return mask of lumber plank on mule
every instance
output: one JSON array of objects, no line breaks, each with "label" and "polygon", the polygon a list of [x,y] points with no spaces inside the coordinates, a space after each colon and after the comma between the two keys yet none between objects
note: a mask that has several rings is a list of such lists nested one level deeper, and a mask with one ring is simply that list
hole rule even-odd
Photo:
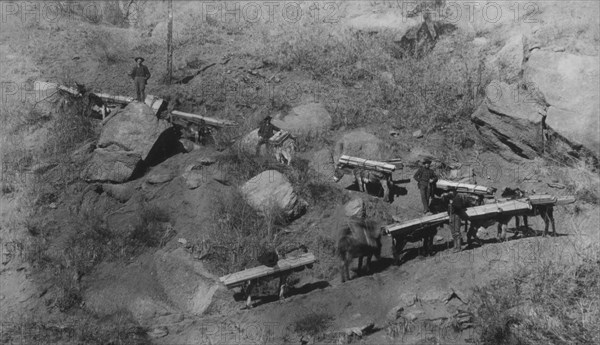
[{"label": "lumber plank on mule", "polygon": [[208,117],[190,113],[188,113],[176,110],[174,110],[170,113],[175,117],[179,117],[184,119],[189,122],[200,123],[203,121],[208,125],[215,127],[233,127],[238,125],[237,123],[232,121]]},{"label": "lumber plank on mule", "polygon": [[301,270],[317,261],[314,254],[309,252],[310,253],[304,253],[298,256],[279,260],[276,266],[270,267],[262,265],[233,273],[220,277],[220,281],[228,288],[232,288],[240,286],[246,282],[254,279],[274,276],[294,270]]},{"label": "lumber plank on mule", "polygon": [[532,207],[530,203],[522,199],[520,200],[510,200],[502,202],[493,203],[467,208],[466,213],[470,220],[484,219],[499,216],[509,216],[522,215],[528,213]]},{"label": "lumber plank on mule", "polygon": [[435,214],[426,216],[425,216],[404,222],[391,224],[383,227],[384,233],[390,235],[406,235],[416,230],[427,228],[449,222],[449,215],[445,212]]},{"label": "lumber plank on mule", "polygon": [[437,180],[436,187],[443,190],[455,190],[461,193],[468,193],[485,195],[488,194],[490,195],[495,193],[496,189],[492,187],[489,187],[471,184],[457,182],[445,180]]},{"label": "lumber plank on mule", "polygon": [[92,93],[96,96],[103,100],[103,101],[111,103],[126,104],[130,103],[134,101],[134,98],[125,96],[118,96],[102,93]]},{"label": "lumber plank on mule", "polygon": [[55,83],[40,81],[36,81],[34,85],[34,89],[37,91],[43,91],[52,89],[56,89],[64,91],[76,96],[81,96],[81,94],[78,90]]},{"label": "lumber plank on mule", "polygon": [[341,155],[338,161],[338,164],[347,166],[355,168],[361,168],[379,171],[388,173],[392,173],[396,169],[395,165],[383,162],[355,157],[345,155]]},{"label": "lumber plank on mule", "polygon": [[571,204],[575,202],[576,200],[575,196],[558,196],[555,205],[562,205]]},{"label": "lumber plank on mule", "polygon": [[287,139],[291,137],[291,134],[288,132],[284,130],[281,130],[277,132],[268,140],[274,145],[280,145],[284,143]]}]

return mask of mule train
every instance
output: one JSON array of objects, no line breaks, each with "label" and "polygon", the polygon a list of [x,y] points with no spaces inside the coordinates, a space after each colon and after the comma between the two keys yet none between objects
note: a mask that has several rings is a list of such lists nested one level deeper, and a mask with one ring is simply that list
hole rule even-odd
[{"label": "mule train", "polygon": [[361,192],[366,192],[368,183],[378,184],[381,185],[384,193],[383,198],[385,201],[392,202],[391,197],[392,184],[391,175],[387,173],[361,168],[352,168],[340,165],[336,165],[333,178],[334,182],[339,182],[344,175],[353,175],[356,183]]}]

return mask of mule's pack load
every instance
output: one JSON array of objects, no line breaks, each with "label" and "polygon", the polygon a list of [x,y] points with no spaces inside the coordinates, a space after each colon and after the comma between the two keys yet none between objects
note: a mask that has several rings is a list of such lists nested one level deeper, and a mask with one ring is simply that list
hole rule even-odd
[{"label": "mule's pack load", "polygon": [[251,268],[238,272],[233,273],[220,277],[220,281],[228,288],[232,288],[242,286],[248,281],[271,276],[276,276],[304,270],[306,267],[311,268],[316,259],[313,253],[304,253],[298,256],[279,260],[275,266],[271,267],[263,265]]},{"label": "mule's pack load", "polygon": [[[516,199],[517,200],[528,202],[532,205],[535,206],[547,205],[558,206],[570,204],[574,203],[577,199],[573,196],[555,196],[544,194],[537,195],[532,195],[526,198]],[[498,199],[498,201],[506,201],[509,199]]]},{"label": "mule's pack load", "polygon": [[557,197],[550,195],[533,195],[527,198],[532,205],[564,205],[574,203],[576,200],[574,196],[561,196]]},{"label": "mule's pack load", "polygon": [[171,113],[174,118],[179,118],[185,121],[200,124],[204,123],[209,126],[221,128],[224,127],[233,127],[237,126],[237,123],[232,121],[214,118],[190,113],[183,112],[176,110],[171,111]]},{"label": "mule's pack load", "polygon": [[373,170],[390,174],[396,169],[396,165],[383,162],[348,156],[343,154],[338,161],[338,165],[342,166],[346,166],[352,168],[359,168]]},{"label": "mule's pack load", "polygon": [[383,227],[383,233],[389,235],[406,235],[414,231],[440,225],[449,222],[449,217],[447,213],[443,212],[414,219],[408,221],[391,224]]},{"label": "mule's pack load", "polygon": [[[504,202],[488,204],[467,208],[466,213],[470,220],[476,220],[496,217],[502,215],[510,216],[526,214],[532,208],[531,204],[524,200],[510,200]],[[391,224],[383,228],[384,233],[390,235],[404,235],[414,231],[431,227],[443,224],[449,222],[449,215],[445,212],[422,217],[404,222]]]},{"label": "mule's pack load", "polygon": [[466,193],[482,195],[492,195],[496,192],[496,188],[464,183],[456,182],[445,180],[438,180],[436,184],[436,188],[443,190],[455,190],[459,193]]},{"label": "mule's pack load", "polygon": [[290,133],[284,130],[282,130],[275,132],[275,133],[269,140],[271,144],[275,146],[279,146],[283,144],[287,139],[292,137]]},{"label": "mule's pack load", "polygon": [[505,202],[486,204],[484,205],[467,208],[466,213],[470,220],[477,220],[495,217],[503,215],[510,216],[522,215],[530,211],[532,207],[530,203],[524,200],[510,200]]}]

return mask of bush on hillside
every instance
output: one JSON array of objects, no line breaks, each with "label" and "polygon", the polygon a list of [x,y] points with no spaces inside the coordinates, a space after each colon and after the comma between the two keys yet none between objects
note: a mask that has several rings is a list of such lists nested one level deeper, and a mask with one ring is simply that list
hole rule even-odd
[{"label": "bush on hillside", "polygon": [[509,279],[504,278],[476,291],[475,295],[479,304],[477,325],[481,330],[481,341],[486,344],[596,344],[600,342],[600,261],[587,259],[582,263],[573,267],[557,263],[546,263],[537,268],[525,269]]}]

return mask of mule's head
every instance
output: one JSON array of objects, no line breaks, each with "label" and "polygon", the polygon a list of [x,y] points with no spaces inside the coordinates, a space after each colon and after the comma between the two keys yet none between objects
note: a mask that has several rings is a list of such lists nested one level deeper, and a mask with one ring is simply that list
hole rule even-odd
[{"label": "mule's head", "polygon": [[505,187],[501,195],[501,197],[507,197],[512,199],[521,198],[525,196],[525,192],[518,188],[514,188]]},{"label": "mule's head", "polygon": [[341,180],[345,173],[340,165],[336,165],[335,168],[333,175],[333,181],[337,183],[338,182]]}]

